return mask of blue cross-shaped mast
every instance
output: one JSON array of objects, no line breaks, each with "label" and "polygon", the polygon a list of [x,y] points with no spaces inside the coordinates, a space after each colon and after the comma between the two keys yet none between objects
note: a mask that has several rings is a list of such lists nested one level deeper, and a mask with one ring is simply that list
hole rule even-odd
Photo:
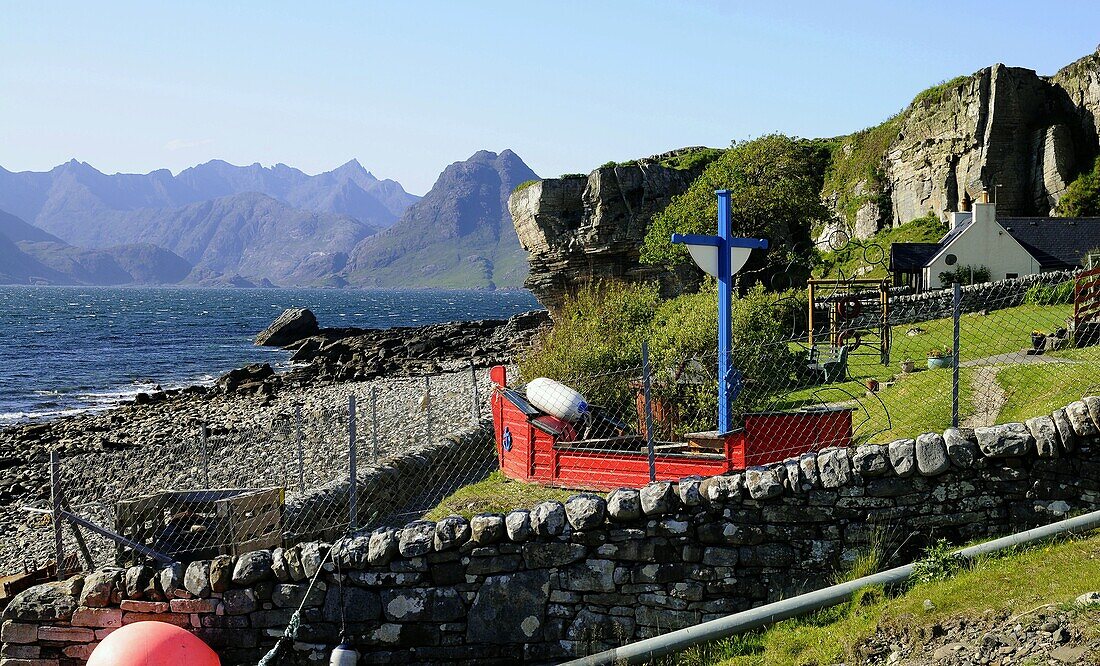
[{"label": "blue cross-shaped mast", "polygon": [[690,234],[672,234],[672,242],[691,246],[716,248],[717,264],[704,265],[701,259],[706,253],[693,254],[696,263],[704,270],[718,279],[718,432],[722,435],[731,431],[730,419],[732,402],[743,387],[740,374],[731,364],[732,328],[731,315],[734,273],[742,267],[743,261],[735,268],[731,261],[731,248],[756,249],[768,249],[768,240],[733,237],[729,190],[717,190],[718,204],[718,236]]}]

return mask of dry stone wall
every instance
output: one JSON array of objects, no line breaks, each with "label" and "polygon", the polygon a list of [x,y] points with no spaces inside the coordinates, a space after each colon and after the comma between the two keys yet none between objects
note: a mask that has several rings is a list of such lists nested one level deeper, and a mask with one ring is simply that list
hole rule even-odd
[{"label": "dry stone wall", "polygon": [[254,663],[280,636],[300,605],[302,624],[279,664],[320,664],[341,635],[341,617],[347,617],[346,633],[368,663],[546,663],[676,629],[821,586],[878,539],[901,560],[910,560],[930,540],[942,537],[958,542],[1022,529],[1100,506],[1100,398],[1088,397],[1025,423],[926,434],[888,444],[829,449],[737,474],[650,484],[640,489],[620,489],[603,496],[580,493],[563,503],[546,501],[529,510],[408,523],[328,544],[318,542],[162,568],[107,569],[26,590],[5,609],[1,631],[3,666],[67,666],[83,663],[98,641],[120,625],[153,619],[185,626],[217,648],[225,663]]}]

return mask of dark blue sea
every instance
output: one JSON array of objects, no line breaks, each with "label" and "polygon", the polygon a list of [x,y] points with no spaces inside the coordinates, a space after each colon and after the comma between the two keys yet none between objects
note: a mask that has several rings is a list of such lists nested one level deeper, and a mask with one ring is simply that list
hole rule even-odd
[{"label": "dark blue sea", "polygon": [[287,307],[310,307],[322,327],[386,327],[420,325],[445,321],[502,318],[541,307],[529,292],[276,289],[228,289],[61,287],[0,286],[0,426],[31,419],[47,418],[106,408],[141,391],[209,382],[226,371],[254,361],[286,365],[288,352],[252,346],[252,338]]}]

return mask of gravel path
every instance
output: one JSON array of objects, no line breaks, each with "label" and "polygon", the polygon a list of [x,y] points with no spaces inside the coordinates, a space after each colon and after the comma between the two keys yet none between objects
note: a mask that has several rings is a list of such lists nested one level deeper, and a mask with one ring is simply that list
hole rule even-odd
[{"label": "gravel path", "polygon": [[[35,426],[0,429],[0,574],[19,571],[27,560],[43,561],[52,557],[52,534],[48,517],[21,511],[20,505],[49,507],[49,450],[55,447],[62,452],[62,477],[65,494],[77,513],[111,527],[113,502],[164,489],[227,488],[284,486],[292,493],[320,485],[348,471],[348,398],[354,394],[357,402],[358,457],[361,465],[394,453],[431,435],[436,436],[474,421],[473,379],[468,368],[429,377],[431,400],[425,401],[425,377],[400,377],[280,390],[273,399],[234,395],[208,398],[185,394],[152,404],[123,406],[110,411],[67,418]],[[476,371],[481,413],[487,415],[490,390],[487,369]],[[208,423],[208,459],[202,455],[200,422]],[[377,441],[371,417],[372,388],[377,402]],[[110,543],[96,539],[93,546],[101,553],[111,552]],[[303,465],[297,465],[300,432]]]}]

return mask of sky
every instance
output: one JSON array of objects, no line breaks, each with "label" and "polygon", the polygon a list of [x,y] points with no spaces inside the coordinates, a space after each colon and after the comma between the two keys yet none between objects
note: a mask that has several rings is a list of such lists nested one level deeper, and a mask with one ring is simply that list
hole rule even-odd
[{"label": "sky", "polygon": [[776,131],[804,137],[836,136],[876,124],[904,107],[922,88],[1000,62],[1049,74],[1096,49],[1100,38],[1100,1],[1045,0],[992,2],[800,1],[740,2],[585,1],[519,2],[373,2],[35,2],[0,0],[0,166],[12,171],[45,170],[75,157],[107,173],[182,169],[217,157],[235,164],[287,164],[315,174],[356,158],[377,176],[397,180],[413,193],[424,194],[445,166],[479,151],[513,149],[541,177],[589,171],[608,160],[620,161],[690,145],[718,146]]}]

